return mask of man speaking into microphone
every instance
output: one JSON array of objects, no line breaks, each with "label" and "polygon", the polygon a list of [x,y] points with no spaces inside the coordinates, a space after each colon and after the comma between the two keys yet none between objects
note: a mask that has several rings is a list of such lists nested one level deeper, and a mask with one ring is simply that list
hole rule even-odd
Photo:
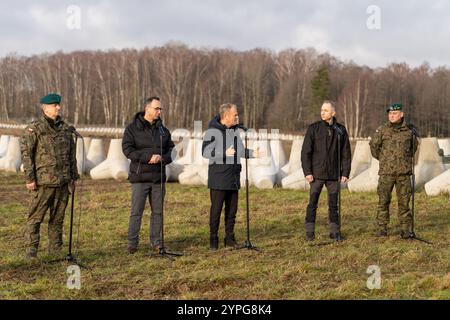
[{"label": "man speaking into microphone", "polygon": [[238,203],[238,191],[240,188],[240,174],[242,167],[239,159],[244,157],[251,158],[255,157],[258,158],[263,156],[259,149],[253,150],[245,149],[241,139],[239,129],[247,129],[239,124],[239,118],[237,106],[235,104],[227,103],[220,106],[218,115],[213,118],[209,123],[208,130],[206,131],[202,147],[203,158],[204,157],[209,159],[208,175],[208,187],[210,191],[211,206],[210,211],[210,250],[217,250],[219,242],[218,234],[222,209],[225,203],[225,236],[224,243],[225,247],[236,247],[237,243],[235,238],[234,229]]},{"label": "man speaking into microphone", "polygon": [[174,146],[169,130],[163,126],[162,121],[160,117],[162,108],[159,97],[154,96],[145,100],[144,111],[136,114],[132,122],[126,127],[123,138],[122,147],[124,155],[131,160],[129,175],[129,180],[132,186],[132,201],[128,232],[128,253],[132,254],[137,251],[139,243],[139,235],[145,203],[148,197],[151,207],[150,230],[150,246],[151,250],[157,253],[162,249],[161,237],[162,225],[162,206],[165,194],[165,183],[166,175],[164,170],[166,165],[172,163],[171,153]]}]

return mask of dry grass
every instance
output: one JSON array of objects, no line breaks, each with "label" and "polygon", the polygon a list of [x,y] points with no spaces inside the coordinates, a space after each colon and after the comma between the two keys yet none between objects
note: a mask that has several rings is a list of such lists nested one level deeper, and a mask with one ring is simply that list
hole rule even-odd
[{"label": "dry grass", "polygon": [[[278,189],[270,190],[251,189],[251,211],[252,241],[264,251],[260,254],[252,251],[221,249],[215,253],[208,250],[209,193],[205,187],[192,187],[169,183],[165,220],[166,245],[171,250],[185,253],[174,262],[148,257],[147,252],[149,215],[147,207],[141,234],[141,249],[133,256],[126,254],[126,241],[130,201],[130,185],[126,182],[86,180],[81,197],[83,212],[77,257],[91,269],[81,271],[81,290],[66,289],[66,263],[48,264],[52,257],[46,256],[46,221],[42,226],[40,260],[31,262],[24,259],[25,252],[23,234],[28,199],[21,176],[0,174],[0,298],[5,299],[450,299],[450,261],[449,234],[450,202],[447,196],[428,197],[423,193],[417,193],[416,231],[420,236],[433,242],[432,246],[415,241],[399,240],[396,215],[392,215],[391,236],[385,239],[376,239],[374,221],[377,199],[376,194],[370,193],[353,194],[343,191],[343,232],[346,240],[342,243],[316,247],[310,246],[304,239],[303,223],[308,193]],[[327,241],[326,193],[320,201],[316,243]],[[369,275],[365,272],[370,265],[379,265],[382,273],[382,289],[370,290],[365,286]],[[241,193],[236,232],[239,241],[245,238],[245,196]]]}]

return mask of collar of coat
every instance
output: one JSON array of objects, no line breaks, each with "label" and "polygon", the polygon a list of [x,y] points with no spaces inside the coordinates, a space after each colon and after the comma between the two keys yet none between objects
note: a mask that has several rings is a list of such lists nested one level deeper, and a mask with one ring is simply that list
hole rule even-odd
[{"label": "collar of coat", "polygon": [[48,117],[43,113],[42,116],[42,120],[43,122],[48,124],[51,128],[56,129],[57,129],[61,128],[64,122],[62,120],[60,116],[57,116],[55,120],[52,119]]},{"label": "collar of coat", "polygon": [[331,127],[337,124],[337,121],[335,117],[333,117],[332,120],[332,124],[330,124],[326,121],[322,120],[320,121],[325,125],[329,127]]},{"label": "collar of coat", "polygon": [[409,129],[409,128],[406,123],[404,119],[403,117],[399,123],[393,123],[389,121],[388,122],[388,127],[389,127],[395,130],[402,130]]},{"label": "collar of coat", "polygon": [[220,115],[216,115],[210,122],[209,121],[208,128],[213,128],[217,129],[221,131],[225,131],[228,129],[235,130],[237,129],[237,125],[235,125],[229,128],[224,125],[220,122]]},{"label": "collar of coat", "polygon": [[160,118],[156,119],[153,123],[151,123],[144,118],[145,113],[143,112],[139,112],[135,115],[134,120],[134,122],[139,130],[143,130],[146,128],[158,128],[162,126],[162,121]]}]

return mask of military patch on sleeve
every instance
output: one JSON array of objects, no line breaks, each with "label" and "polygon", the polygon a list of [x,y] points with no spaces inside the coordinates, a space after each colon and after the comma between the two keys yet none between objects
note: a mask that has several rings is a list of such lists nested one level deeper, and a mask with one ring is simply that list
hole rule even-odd
[{"label": "military patch on sleeve", "polygon": [[33,133],[34,131],[32,128],[28,127],[27,126],[26,131],[29,133]]}]

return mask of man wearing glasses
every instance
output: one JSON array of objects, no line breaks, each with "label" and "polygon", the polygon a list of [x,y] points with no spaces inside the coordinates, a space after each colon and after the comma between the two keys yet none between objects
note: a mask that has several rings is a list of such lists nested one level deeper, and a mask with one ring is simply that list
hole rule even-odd
[{"label": "man wearing glasses", "polygon": [[62,237],[64,218],[69,196],[69,183],[73,188],[76,181],[79,177],[76,163],[76,150],[72,132],[67,124],[60,118],[61,106],[61,95],[51,93],[41,98],[40,102],[41,106],[42,117],[27,126],[21,141],[21,150],[26,182],[26,187],[31,194],[30,208],[26,228],[26,233],[28,245],[28,252],[26,258],[31,259],[36,258],[40,239],[40,226],[48,209],[50,209],[50,215],[48,227],[49,244],[48,248],[49,254],[56,254],[60,252],[63,243]]},{"label": "man wearing glasses", "polygon": [[132,254],[137,251],[139,243],[139,235],[145,203],[148,198],[151,207],[150,232],[150,246],[153,251],[157,253],[161,248],[162,210],[162,202],[164,201],[166,176],[164,167],[172,162],[171,153],[174,146],[169,130],[163,126],[162,121],[160,117],[162,108],[159,97],[154,96],[145,100],[144,107],[144,111],[137,113],[134,117],[133,121],[126,127],[123,138],[122,147],[124,155],[131,160],[129,175],[129,180],[132,186],[132,196],[131,213],[129,221],[128,236],[128,253]]}]

